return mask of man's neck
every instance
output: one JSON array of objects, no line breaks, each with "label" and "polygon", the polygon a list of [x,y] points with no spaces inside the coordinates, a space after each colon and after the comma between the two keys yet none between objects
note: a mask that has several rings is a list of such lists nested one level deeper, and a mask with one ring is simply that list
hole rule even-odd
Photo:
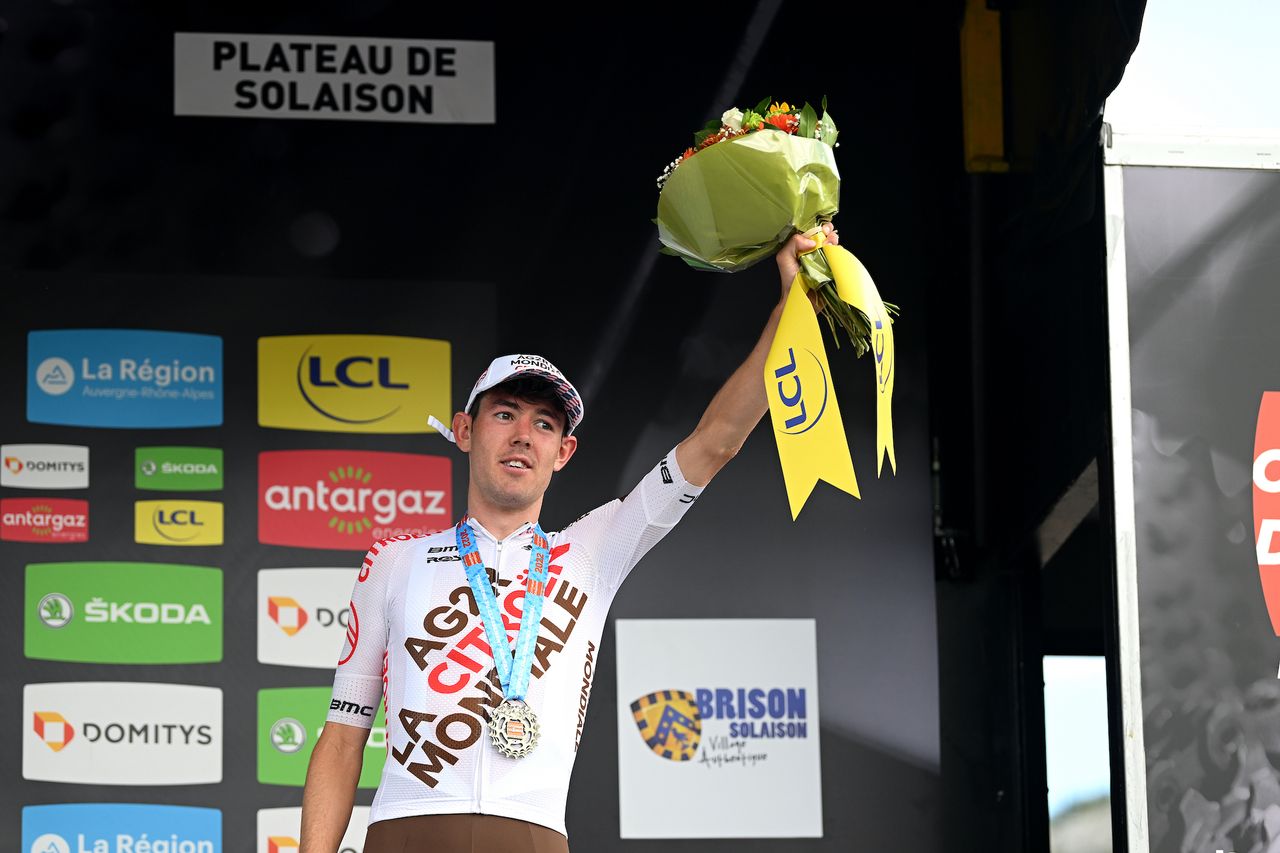
[{"label": "man's neck", "polygon": [[468,516],[475,519],[490,533],[499,540],[505,539],[526,523],[537,523],[540,512],[542,499],[527,507],[507,508],[489,504],[473,492],[468,498]]}]

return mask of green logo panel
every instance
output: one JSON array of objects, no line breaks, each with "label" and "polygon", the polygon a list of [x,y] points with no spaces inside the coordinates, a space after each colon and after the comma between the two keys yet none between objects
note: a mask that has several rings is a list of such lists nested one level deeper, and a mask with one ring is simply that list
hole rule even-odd
[{"label": "green logo panel", "polygon": [[[332,691],[329,687],[263,689],[258,692],[258,717],[257,774],[259,783],[302,787],[313,748],[328,714]],[[386,732],[384,712],[379,701],[374,717],[371,735],[366,745],[358,788],[377,788],[386,756]]]},{"label": "green logo panel", "polygon": [[185,447],[138,447],[135,451],[135,486],[141,490],[188,491],[207,491],[223,489],[223,450],[215,448]]},{"label": "green logo panel", "polygon": [[95,663],[150,664],[211,663],[221,661],[223,636],[223,582],[220,568],[154,563],[98,562],[70,562],[66,563],[35,563],[26,565],[24,609],[24,654],[31,659]]}]

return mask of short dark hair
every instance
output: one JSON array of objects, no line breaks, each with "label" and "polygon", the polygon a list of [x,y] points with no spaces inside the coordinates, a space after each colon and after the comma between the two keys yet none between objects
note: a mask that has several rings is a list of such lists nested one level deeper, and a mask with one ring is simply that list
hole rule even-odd
[{"label": "short dark hair", "polygon": [[549,382],[533,376],[515,376],[480,394],[466,413],[474,418],[479,410],[481,402],[486,396],[499,392],[521,399],[547,405],[560,415],[562,435],[568,431],[569,419],[564,404]]}]

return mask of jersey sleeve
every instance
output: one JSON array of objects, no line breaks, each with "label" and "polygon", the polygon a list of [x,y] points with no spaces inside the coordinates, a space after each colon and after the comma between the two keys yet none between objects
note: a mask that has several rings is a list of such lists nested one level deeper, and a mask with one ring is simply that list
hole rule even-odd
[{"label": "jersey sleeve", "polygon": [[371,729],[383,692],[383,682],[389,632],[386,600],[391,577],[403,549],[396,547],[399,543],[374,543],[364,559],[352,591],[346,637],[337,665],[331,702],[326,721]]},{"label": "jersey sleeve", "polygon": [[601,584],[611,592],[618,588],[639,560],[676,525],[701,494],[704,488],[688,483],[678,465],[674,448],[643,477],[626,498],[609,503],[589,513],[569,528],[576,540],[582,542],[595,559]]}]

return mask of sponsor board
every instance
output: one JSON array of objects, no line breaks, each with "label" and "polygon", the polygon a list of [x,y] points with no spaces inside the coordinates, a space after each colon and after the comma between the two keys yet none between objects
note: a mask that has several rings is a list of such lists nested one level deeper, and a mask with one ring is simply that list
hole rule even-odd
[{"label": "sponsor board", "polygon": [[427,412],[451,412],[450,345],[447,341],[419,338],[365,335],[266,336],[258,339],[258,422],[263,427],[317,431],[371,433],[431,433],[426,420]]},{"label": "sponsor board", "polygon": [[466,40],[414,40],[341,36],[182,32],[174,34],[174,115],[433,123],[493,124],[495,120],[494,42]]},{"label": "sponsor board", "polygon": [[222,690],[210,687],[170,684],[107,682],[67,682],[24,685],[23,693],[22,772],[24,779],[82,784],[130,785],[175,785],[216,783],[222,780]]},{"label": "sponsor board", "polygon": [[218,502],[186,500],[135,501],[135,541],[141,544],[176,546],[206,546],[223,544],[223,504]]},{"label": "sponsor board", "polygon": [[30,422],[90,427],[153,428],[219,426],[222,422],[222,339],[216,336],[145,330],[103,329],[33,331],[28,334],[27,418]]},{"label": "sponsor board", "polygon": [[[257,853],[298,853],[301,819],[301,808],[260,808],[257,813]],[[369,821],[370,808],[366,806],[354,806],[348,826],[338,846],[337,853],[362,853]]]},{"label": "sponsor board", "polygon": [[[822,825],[815,625],[813,620],[621,620],[617,620],[620,829],[622,838],[822,837]],[[739,651],[726,657],[725,648]]]},{"label": "sponsor board", "polygon": [[347,568],[288,568],[258,570],[257,656],[260,663],[307,667],[331,670],[335,667],[350,624],[350,598],[357,571]]},{"label": "sponsor board", "polygon": [[22,834],[21,853],[143,853],[222,853],[222,815],[218,809],[168,805],[82,803],[78,804],[26,806],[22,808]]},{"label": "sponsor board", "polygon": [[222,658],[223,628],[223,577],[219,568],[150,563],[99,562],[33,563],[25,568],[24,653],[27,658],[88,663],[151,664],[219,662]]},{"label": "sponsor board", "polygon": [[137,447],[135,451],[135,487],[140,490],[185,491],[214,491],[223,489],[223,450],[216,448],[188,447]]},{"label": "sponsor board", "polygon": [[0,486],[14,488],[45,489],[84,489],[89,487],[89,448],[84,446],[37,444],[9,444],[0,447]]},{"label": "sponsor board", "polygon": [[75,499],[47,498],[0,498],[0,540],[18,542],[61,544],[84,542],[89,540],[89,505],[87,501]]},{"label": "sponsor board", "polygon": [[[303,787],[310,757],[333,701],[331,687],[262,689],[258,693],[258,715],[257,778],[260,783]],[[354,710],[372,720],[371,734],[366,744],[358,787],[363,788],[377,788],[386,755],[386,730],[383,708],[379,705]]]},{"label": "sponsor board", "polygon": [[350,450],[265,451],[259,455],[258,515],[259,541],[264,544],[365,551],[372,540],[437,531],[450,525],[452,484],[451,459],[426,455]]}]

